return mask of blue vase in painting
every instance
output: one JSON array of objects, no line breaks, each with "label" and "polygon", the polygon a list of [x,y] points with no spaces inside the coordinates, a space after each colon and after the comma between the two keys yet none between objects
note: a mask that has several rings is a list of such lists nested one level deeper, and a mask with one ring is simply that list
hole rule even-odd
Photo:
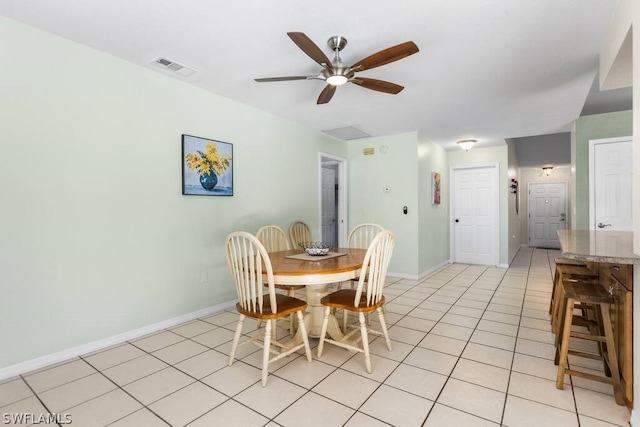
[{"label": "blue vase in painting", "polygon": [[200,175],[200,182],[203,188],[208,191],[212,191],[217,184],[218,180],[217,176],[212,172]]}]

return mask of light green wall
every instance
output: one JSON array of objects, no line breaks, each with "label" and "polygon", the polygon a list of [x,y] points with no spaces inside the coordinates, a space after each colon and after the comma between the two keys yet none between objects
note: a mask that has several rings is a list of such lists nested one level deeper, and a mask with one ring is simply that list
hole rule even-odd
[{"label": "light green wall", "polygon": [[[418,270],[421,275],[449,260],[449,169],[446,149],[425,137],[420,135],[418,142],[418,167],[419,215],[418,233],[419,239],[419,266]],[[431,175],[433,171],[441,174],[441,204],[432,204],[432,188]]]},{"label": "light green wall", "polygon": [[[413,132],[386,137],[353,140],[348,142],[349,167],[349,210],[348,215],[349,229],[360,223],[369,222],[377,223],[394,232],[396,239],[394,252],[388,272],[412,275],[418,275],[418,240],[416,234],[418,227],[418,182],[417,133]],[[364,148],[374,148],[375,155],[363,155]],[[403,214],[403,206],[408,206],[408,215]],[[383,192],[384,187],[391,189],[388,193]],[[388,151],[380,150],[384,146],[388,147]]]},{"label": "light green wall", "polygon": [[633,130],[632,111],[617,112],[579,117],[575,123],[575,159],[571,159],[575,165],[575,190],[574,229],[589,229],[589,140],[627,136],[631,135]]},{"label": "light green wall", "polygon": [[[346,145],[314,131],[201,90],[180,81],[1,17],[0,37],[3,41],[0,116],[0,182],[2,197],[0,229],[0,258],[2,263],[0,289],[0,368],[108,337],[235,299],[224,256],[224,238],[228,232],[241,229],[253,232],[260,226],[270,222],[286,227],[292,219],[304,219],[318,230],[318,155],[320,151],[346,157]],[[234,143],[234,197],[181,196],[181,156],[180,135],[184,133]],[[385,165],[393,178],[399,166]],[[208,282],[201,284],[201,272],[208,274]],[[391,182],[399,193],[401,185]]]},{"label": "light green wall", "polygon": [[499,164],[499,244],[500,248],[499,261],[502,266],[507,266],[509,262],[508,253],[509,244],[508,239],[509,226],[508,217],[508,202],[509,190],[508,188],[510,179],[508,175],[508,146],[504,146],[483,148],[474,148],[468,151],[458,150],[448,151],[449,168],[488,165]]},{"label": "light green wall", "polygon": [[[397,245],[388,271],[407,277],[420,277],[449,259],[448,175],[447,153],[441,146],[413,132],[385,137],[349,141],[349,227],[364,222],[374,222],[394,231]],[[442,174],[442,204],[431,205],[431,174],[434,170]],[[363,155],[364,148],[374,148],[375,155]],[[409,209],[407,214],[402,213],[404,205]],[[391,192],[385,193],[383,188],[389,188]]]}]

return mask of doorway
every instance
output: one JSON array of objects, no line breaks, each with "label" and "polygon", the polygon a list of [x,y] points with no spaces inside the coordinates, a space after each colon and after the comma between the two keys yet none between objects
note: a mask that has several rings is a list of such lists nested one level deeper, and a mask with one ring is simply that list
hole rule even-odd
[{"label": "doorway", "polygon": [[497,164],[489,166],[466,168],[452,168],[451,173],[451,216],[452,222],[451,231],[451,257],[453,262],[470,264],[499,265],[499,238],[498,234],[499,204],[498,184],[499,168]]},{"label": "doorway", "polygon": [[566,220],[567,202],[566,198],[567,186],[565,182],[548,183],[530,183],[528,190],[528,212],[529,234],[529,246],[539,248],[560,249],[560,243],[557,234],[557,229],[566,229]]},{"label": "doorway", "polygon": [[628,231],[633,231],[632,210],[632,137],[627,137],[589,140],[589,221],[591,230]]},{"label": "doorway", "polygon": [[323,242],[329,242],[341,247],[346,246],[347,230],[347,160],[343,158],[327,154],[320,153],[319,162],[319,183],[320,211],[319,215],[320,221],[320,229],[318,234]]}]

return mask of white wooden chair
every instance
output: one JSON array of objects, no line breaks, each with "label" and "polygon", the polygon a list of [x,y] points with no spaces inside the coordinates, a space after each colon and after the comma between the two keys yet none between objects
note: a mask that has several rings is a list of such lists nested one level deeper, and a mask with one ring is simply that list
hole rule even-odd
[{"label": "white wooden chair", "polygon": [[301,221],[296,221],[290,224],[289,230],[289,234],[291,242],[294,248],[295,249],[299,248],[300,243],[305,242],[310,242],[312,239],[311,231],[307,224]]},{"label": "white wooden chair", "polygon": [[[384,230],[383,226],[373,223],[362,223],[355,226],[350,232],[348,236],[347,243],[348,248],[367,249],[374,238],[379,232]],[[346,310],[343,314],[343,330],[346,330],[348,319],[348,313]],[[350,282],[351,289],[354,289],[359,279],[357,278]],[[337,289],[342,289],[342,284],[340,284]]]},{"label": "white wooden chair", "polygon": [[[246,232],[239,231],[229,234],[226,239],[226,256],[231,275],[235,283],[238,296],[238,302],[235,307],[239,313],[239,317],[229,358],[229,367],[233,364],[237,347],[248,343],[252,343],[263,349],[262,380],[262,387],[267,385],[268,365],[304,347],[308,362],[312,361],[311,352],[307,335],[303,320],[303,313],[307,306],[306,302],[286,295],[280,294],[275,291],[273,272],[269,256],[265,248],[256,237]],[[303,340],[302,344],[285,343],[272,339],[272,327],[277,319],[283,318],[294,314],[298,317],[301,336]],[[244,320],[247,316],[265,322],[265,334],[258,334],[240,342]],[[263,295],[265,274],[268,293]]]},{"label": "white wooden chair", "polygon": [[284,230],[278,226],[274,225],[267,225],[258,229],[256,236],[260,241],[267,251],[268,253],[289,250],[291,250],[291,244]]},{"label": "white wooden chair", "polygon": [[[350,350],[364,353],[366,369],[368,373],[372,372],[369,348],[368,334],[384,335],[388,350],[392,350],[382,307],[385,301],[383,291],[388,265],[393,251],[394,241],[394,234],[390,231],[386,230],[378,233],[369,246],[364,259],[360,277],[356,289],[341,289],[322,298],[321,302],[324,307],[323,320],[318,348],[318,358],[322,355],[325,341]],[[351,332],[344,331],[344,337],[339,341],[334,340],[326,337],[330,313],[331,309],[340,309],[357,313],[359,318],[359,328],[354,328]],[[369,327],[364,315],[373,311],[377,311],[382,332]],[[359,331],[361,337],[352,337]],[[361,341],[361,346],[357,344]]]},{"label": "white wooden chair", "polygon": [[363,223],[355,226],[349,233],[347,242],[349,248],[354,248],[367,249],[373,240],[379,232],[384,230],[383,226],[373,223]]},{"label": "white wooden chair", "polygon": [[[268,225],[262,227],[257,231],[256,236],[265,248],[268,253],[288,250],[292,250],[291,245],[287,236],[283,229],[275,225]],[[289,297],[294,297],[297,290],[305,289],[305,285],[281,285],[275,284],[276,289],[280,289],[286,292]],[[294,315],[290,315],[289,324],[290,335],[293,336],[295,331]]]}]

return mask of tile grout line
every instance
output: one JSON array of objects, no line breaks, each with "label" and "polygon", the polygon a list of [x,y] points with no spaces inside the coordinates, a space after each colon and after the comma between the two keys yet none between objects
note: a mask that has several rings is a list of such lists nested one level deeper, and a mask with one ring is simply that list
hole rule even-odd
[{"label": "tile grout line", "polygon": [[[473,331],[467,340],[455,363],[447,377],[445,382],[439,392],[432,407],[425,418],[422,424],[424,426],[427,421],[446,386],[451,378],[454,371],[460,360],[463,359],[463,353],[471,341],[473,334],[478,330],[477,327],[481,320],[483,315],[487,312],[492,300],[498,290],[508,271],[508,270],[501,276],[498,284],[494,290],[491,297],[487,302],[487,304],[481,316],[473,329]],[[439,404],[470,415],[493,423],[493,421],[475,414],[441,403]],[[466,292],[473,287],[473,285],[485,272],[489,270],[487,266],[480,275],[478,275],[472,284],[468,288],[458,299],[456,302],[461,299]],[[463,380],[453,379],[492,390],[493,389]],[[505,404],[506,402],[506,397],[507,393],[505,391]],[[513,353],[515,354],[515,342],[514,345],[514,349]],[[473,361],[477,363],[482,363],[484,362]],[[455,306],[454,302],[451,307]],[[503,405],[503,412],[504,410],[504,403]],[[492,348],[498,348],[497,346]],[[505,350],[500,348],[498,349]],[[468,360],[472,359],[464,359]]]},{"label": "tile grout line", "polygon": [[[531,264],[533,260],[533,256],[535,251],[535,249],[531,251],[529,258],[529,265],[527,269],[527,278],[525,283],[524,294],[522,302],[521,311],[515,338],[513,354],[511,359],[511,363],[509,371],[503,406],[500,421],[500,425],[503,425],[509,393],[509,389],[511,384],[511,379],[513,372],[513,366],[515,358],[518,339],[520,332],[520,328],[522,321],[522,314],[524,309],[525,299],[531,271]],[[521,252],[519,248],[518,253]],[[518,255],[516,254],[515,260]]]}]

